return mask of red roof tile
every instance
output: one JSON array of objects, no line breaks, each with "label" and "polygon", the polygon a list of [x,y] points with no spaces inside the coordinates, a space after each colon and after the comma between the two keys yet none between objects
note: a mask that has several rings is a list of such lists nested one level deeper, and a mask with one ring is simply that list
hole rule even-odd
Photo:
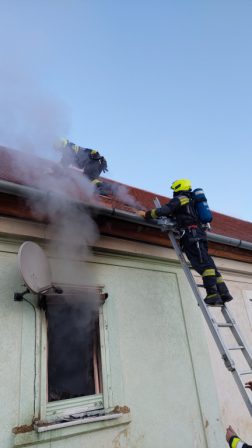
[{"label": "red roof tile", "polygon": [[[0,169],[0,179],[18,184],[56,192],[61,194],[65,194],[73,198],[84,200],[89,200],[84,187],[85,180],[80,170],[69,168],[69,176],[63,176],[57,177],[47,174],[46,171],[54,162],[15,150],[0,146],[0,156],[1,160]],[[133,211],[132,206],[146,210],[154,208],[154,204],[153,200],[157,196],[162,205],[168,202],[170,198],[162,196],[137,188],[129,186],[104,178],[106,182],[117,184],[124,187],[123,194],[118,194],[117,198],[111,197],[107,198],[95,197],[92,201],[106,206],[128,211]],[[214,218],[211,226],[214,233],[251,242],[252,242],[252,223],[215,212],[212,212]]]}]

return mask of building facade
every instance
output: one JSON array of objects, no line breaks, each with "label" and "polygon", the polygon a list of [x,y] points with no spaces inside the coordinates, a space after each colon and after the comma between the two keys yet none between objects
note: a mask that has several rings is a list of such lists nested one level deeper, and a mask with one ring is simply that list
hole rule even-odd
[{"label": "building facade", "polygon": [[[0,448],[20,447],[67,448],[125,448],[176,447],[203,448],[226,447],[225,429],[230,423],[248,443],[252,443],[251,418],[243,402],[231,373],[227,371],[168,239],[157,230],[103,215],[94,217],[100,234],[92,244],[92,250],[86,251],[90,244],[76,246],[75,241],[65,241],[59,227],[47,217],[38,217],[27,198],[4,192],[4,183],[0,189],[0,260],[1,292],[0,309],[1,365]],[[248,342],[252,348],[252,265],[252,254],[249,250],[233,248],[212,242],[210,250],[235,300],[230,303],[230,308]],[[64,295],[50,294],[27,294],[24,301],[14,301],[14,293],[24,291],[23,282],[18,269],[18,250],[25,241],[31,241],[39,245],[45,252],[51,265],[53,284],[63,286]],[[81,376],[85,377],[85,393],[73,392],[66,396],[64,371],[72,375],[73,383],[67,386],[75,388]],[[130,211],[131,206],[108,201],[101,205]],[[76,356],[84,354],[92,365],[87,371],[81,359],[76,363]],[[237,220],[242,232],[248,223]],[[237,230],[233,229],[232,237],[241,237]],[[227,340],[233,342],[230,334],[224,329]],[[90,349],[89,337],[96,340]],[[9,175],[3,182],[16,180]],[[212,312],[218,318],[219,308]],[[81,335],[82,329],[86,331],[84,340]],[[90,329],[91,320],[97,327]],[[144,192],[138,191],[138,200]],[[197,284],[201,279],[195,274]],[[85,312],[91,317],[86,321]]]}]

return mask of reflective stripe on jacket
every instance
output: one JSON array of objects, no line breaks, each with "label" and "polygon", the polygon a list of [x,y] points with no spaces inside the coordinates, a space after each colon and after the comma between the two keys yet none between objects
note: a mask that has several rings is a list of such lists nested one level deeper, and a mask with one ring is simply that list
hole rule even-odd
[{"label": "reflective stripe on jacket", "polygon": [[195,225],[200,226],[200,222],[193,202],[191,192],[182,192],[171,199],[169,203],[159,208],[151,210],[146,212],[146,219],[157,219],[162,216],[168,216],[172,215],[175,217],[178,227],[181,228],[186,227],[190,225]]},{"label": "reflective stripe on jacket", "polygon": [[252,448],[252,446],[247,444],[240,439],[239,437],[235,436],[234,436],[230,438],[229,442],[230,448]]}]

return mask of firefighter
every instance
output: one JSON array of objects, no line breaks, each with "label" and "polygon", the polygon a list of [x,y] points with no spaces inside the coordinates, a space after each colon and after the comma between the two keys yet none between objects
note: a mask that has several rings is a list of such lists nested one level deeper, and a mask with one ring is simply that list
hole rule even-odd
[{"label": "firefighter", "polygon": [[241,440],[231,426],[230,425],[227,429],[226,434],[226,440],[229,444],[230,448],[252,448],[252,446],[247,444]]},{"label": "firefighter", "polygon": [[208,253],[208,242],[206,237],[206,233],[197,213],[192,196],[191,184],[189,180],[185,179],[181,179],[173,183],[171,187],[173,190],[173,197],[167,205],[146,212],[140,211],[136,213],[143,216],[147,219],[156,219],[162,216],[171,216],[176,220],[177,226],[181,236],[180,243],[182,248],[186,254],[193,268],[202,276],[203,282],[207,295],[205,299],[205,304],[213,306],[219,306],[232,300],[232,298],[225,283],[221,275],[218,271],[212,258]]},{"label": "firefighter", "polygon": [[81,147],[74,144],[63,138],[58,138],[53,145],[54,149],[62,153],[62,157],[60,161],[57,166],[49,171],[54,173],[71,165],[78,168],[83,169],[85,175],[96,185],[97,193],[104,196],[108,196],[108,194],[104,187],[103,183],[99,179],[100,173],[108,171],[106,159],[100,155],[97,151],[90,149]]}]

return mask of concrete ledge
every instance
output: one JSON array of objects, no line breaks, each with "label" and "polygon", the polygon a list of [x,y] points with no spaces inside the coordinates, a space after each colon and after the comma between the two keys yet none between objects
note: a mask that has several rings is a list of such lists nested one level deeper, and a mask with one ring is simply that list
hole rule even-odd
[{"label": "concrete ledge", "polygon": [[17,434],[14,439],[14,447],[18,447],[21,448],[25,447],[29,447],[29,445],[41,445],[50,441],[55,441],[83,434],[110,428],[122,425],[129,424],[131,421],[131,414],[123,414],[121,417],[108,420],[103,420],[95,421],[83,424],[78,424],[73,426],[63,427],[44,432],[36,432],[35,430],[28,433],[21,434]]}]

